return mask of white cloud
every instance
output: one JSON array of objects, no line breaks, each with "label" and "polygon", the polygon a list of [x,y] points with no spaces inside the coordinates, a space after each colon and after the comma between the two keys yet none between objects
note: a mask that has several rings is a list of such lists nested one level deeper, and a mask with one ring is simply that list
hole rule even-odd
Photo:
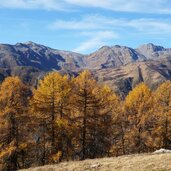
[{"label": "white cloud", "polygon": [[76,30],[106,30],[106,29],[110,30],[131,29],[136,29],[136,31],[147,33],[149,32],[154,34],[164,32],[171,32],[171,22],[170,22],[167,20],[163,20],[152,18],[147,18],[131,19],[117,18],[119,19],[112,18],[108,18],[104,16],[98,15],[86,15],[88,16],[84,16],[79,20],[58,20],[53,23],[52,22],[50,26],[49,24],[49,28],[53,29],[57,29]]},{"label": "white cloud", "polygon": [[102,29],[108,27],[108,26],[113,24],[114,20],[112,21],[109,19],[100,15],[85,15],[87,16],[83,16],[80,20],[67,20],[69,21],[62,20],[58,20],[53,23],[49,26],[52,29],[66,29],[70,30],[71,29],[75,30],[86,29]]},{"label": "white cloud", "polygon": [[98,23],[94,23],[90,21],[87,20],[87,23],[86,20],[78,21],[75,20],[69,21],[58,20],[56,21],[50,25],[49,24],[49,28],[54,29],[61,29],[72,30],[70,29],[74,30],[87,29],[97,29],[98,25]]},{"label": "white cloud", "polygon": [[145,33],[157,34],[166,33],[171,33],[171,23],[167,21],[161,20],[163,21],[161,21],[157,19],[150,19],[142,18],[140,19],[136,19],[130,20],[128,21],[127,19],[127,24],[125,26],[131,27],[137,29],[137,31]]},{"label": "white cloud", "polygon": [[148,0],[84,0],[64,0],[67,2],[74,5],[85,7],[98,7],[115,11],[130,12],[135,12],[152,13],[166,13],[171,14],[171,5],[170,0],[154,0],[156,1]]},{"label": "white cloud", "polygon": [[167,20],[162,19],[150,18],[126,19],[128,18],[109,18],[101,15],[95,14],[97,15],[87,15],[78,20],[58,20],[53,23],[49,26],[50,29],[65,30],[72,30],[84,37],[88,38],[89,39],[84,42],[82,42],[79,46],[74,49],[74,51],[79,52],[85,52],[88,50],[93,50],[97,48],[106,44],[113,39],[115,39],[124,35],[133,34],[148,34],[158,36],[158,35],[171,33],[171,22]]},{"label": "white cloud", "polygon": [[170,0],[154,0],[156,1],[148,0],[0,0],[0,7],[12,8],[31,9],[39,9],[58,10],[71,9],[79,7],[88,7],[92,8],[96,7],[97,8],[101,8],[115,11],[128,12],[152,13],[171,14],[171,4]]},{"label": "white cloud", "polygon": [[64,0],[65,2],[79,6],[94,7],[104,7],[105,8],[110,6],[111,4],[111,0]]},{"label": "white cloud", "polygon": [[11,8],[28,9],[39,9],[56,10],[62,10],[66,9],[64,7],[64,2],[63,4],[61,0],[0,0],[0,7],[3,8]]},{"label": "white cloud", "polygon": [[106,41],[118,38],[120,36],[116,33],[111,31],[101,31],[97,32],[83,32],[82,34],[89,36],[91,37],[86,41],[80,44],[79,46],[74,49],[73,50],[73,51],[81,53],[87,52],[87,50],[93,50],[102,46],[106,44]]}]

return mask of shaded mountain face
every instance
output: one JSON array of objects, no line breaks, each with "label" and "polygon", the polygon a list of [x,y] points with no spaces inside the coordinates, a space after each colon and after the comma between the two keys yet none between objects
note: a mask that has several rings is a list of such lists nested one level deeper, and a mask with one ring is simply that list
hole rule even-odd
[{"label": "shaded mountain face", "polygon": [[17,75],[23,80],[27,83],[33,85],[37,84],[37,79],[43,78],[43,75],[50,71],[57,70],[63,74],[67,73],[68,74],[75,75],[83,69],[87,69],[91,70],[99,81],[109,85],[116,91],[121,94],[126,94],[137,84],[143,81],[149,85],[150,87],[155,88],[159,84],[164,81],[171,78],[171,49],[166,49],[163,47],[150,44],[143,45],[136,49],[131,48],[123,46],[116,45],[111,47],[105,46],[101,48],[95,52],[89,55],[84,55],[72,52],[60,50],[56,50],[48,47],[31,42],[24,43],[17,43],[16,45],[0,44],[0,80],[3,80],[6,76],[13,75]]},{"label": "shaded mountain face", "polygon": [[55,50],[42,45],[39,45],[35,43],[31,42],[26,42],[28,43],[18,43],[15,45],[0,45],[0,67],[5,68],[12,68],[18,66],[31,66],[39,69],[45,71],[56,70],[60,70],[64,68],[71,69],[69,68],[75,69],[83,65],[82,63],[83,55],[71,52]]}]

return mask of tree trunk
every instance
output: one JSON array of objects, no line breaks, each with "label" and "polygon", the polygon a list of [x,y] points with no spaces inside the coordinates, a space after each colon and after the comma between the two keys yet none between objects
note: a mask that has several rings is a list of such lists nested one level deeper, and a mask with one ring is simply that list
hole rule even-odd
[{"label": "tree trunk", "polygon": [[82,139],[83,137],[82,146],[82,160],[84,160],[86,155],[85,152],[86,154],[86,149],[85,145],[86,139],[86,126],[87,112],[87,94],[85,89],[84,94],[85,95],[84,102],[84,106],[83,121],[83,133],[82,137],[83,135]]}]

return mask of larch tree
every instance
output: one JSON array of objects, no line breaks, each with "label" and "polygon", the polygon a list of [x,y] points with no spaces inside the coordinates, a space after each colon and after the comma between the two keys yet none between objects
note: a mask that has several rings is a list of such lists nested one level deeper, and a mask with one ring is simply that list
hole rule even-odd
[{"label": "larch tree", "polygon": [[162,148],[171,149],[171,81],[167,81],[159,86],[153,93],[144,83],[139,84],[126,96],[125,100],[121,100],[108,86],[100,84],[95,80],[93,76],[89,71],[85,70],[76,77],[71,79],[56,72],[48,73],[39,83],[37,87],[32,91],[17,77],[9,77],[4,80],[0,86],[0,170],[5,171],[12,171],[33,166],[55,163],[66,160],[77,159],[96,158],[110,156],[115,156],[134,153],[151,152],[158,148]]},{"label": "larch tree", "polygon": [[159,137],[161,141],[160,140],[159,148],[171,149],[171,81],[166,81],[158,87],[156,91],[154,93],[156,108],[155,106],[156,112],[156,117],[158,117],[158,124],[156,128],[156,133]]},{"label": "larch tree", "polygon": [[37,118],[36,122],[40,124],[38,126],[39,128],[36,139],[36,143],[40,144],[41,148],[40,149],[40,157],[41,159],[40,164],[44,164],[43,165],[47,162],[56,162],[57,159],[61,160],[63,155],[64,155],[64,137],[67,137],[65,128],[69,126],[67,120],[69,116],[68,117],[69,107],[68,103],[69,101],[69,94],[71,89],[69,81],[67,76],[63,76],[56,72],[52,72],[48,74],[39,82],[38,88],[33,91],[33,97],[31,100],[31,106],[34,117]]},{"label": "larch tree", "polygon": [[128,125],[128,119],[127,115],[124,111],[124,101],[122,101],[119,97],[115,96],[118,97],[115,100],[115,107],[113,113],[114,118],[113,119],[113,136],[112,134],[113,140],[112,152],[112,156],[114,156],[125,155],[127,152],[127,146],[125,141],[126,141],[125,133]]},{"label": "larch tree", "polygon": [[146,152],[151,149],[147,148],[150,146],[148,144],[152,142],[151,135],[151,131],[153,127],[155,119],[155,117],[153,117],[153,100],[151,90],[143,83],[141,83],[132,90],[128,95],[125,100],[124,109],[125,115],[127,115],[128,119],[128,124],[126,132],[127,134],[127,139],[126,137],[128,148],[129,146],[129,152],[134,153],[138,152],[138,153],[142,152]]},{"label": "larch tree", "polygon": [[72,99],[73,97],[72,104],[73,108],[72,112],[74,116],[73,116],[76,122],[77,126],[77,138],[78,142],[76,142],[77,149],[76,150],[79,156],[81,156],[81,159],[85,159],[86,158],[87,134],[87,124],[90,112],[92,113],[92,111],[89,111],[92,109],[91,105],[92,105],[91,101],[94,100],[94,96],[92,94],[93,91],[96,87],[96,82],[92,77],[92,76],[89,71],[84,71],[77,77],[72,80],[74,85],[73,87],[74,87],[72,91]]},{"label": "larch tree", "polygon": [[72,112],[74,115],[75,124],[77,128],[77,140],[78,140],[76,145],[77,149],[76,148],[77,153],[82,160],[86,158],[91,158],[103,156],[109,152],[111,134],[110,127],[112,123],[112,105],[113,95],[110,90],[106,87],[100,87],[94,79],[89,71],[85,70],[77,77],[73,79],[74,89],[73,87],[72,96],[73,99],[72,104]]},{"label": "larch tree", "polygon": [[[99,120],[95,120],[93,121],[95,122],[91,123],[93,126],[96,130],[97,134],[96,134],[93,136],[97,139],[96,140],[94,143],[95,148],[94,153],[95,153],[93,157],[98,157],[111,156],[112,154],[112,149],[111,149],[115,140],[114,137],[116,130],[116,121],[121,113],[120,112],[120,100],[118,96],[107,86],[106,85],[104,86],[99,86],[98,91],[99,92],[95,92],[95,98],[98,99],[97,104],[94,109],[96,112],[96,118]],[[93,125],[97,125],[98,126],[95,126]]]},{"label": "larch tree", "polygon": [[27,122],[29,122],[29,120],[27,110],[28,104],[28,100],[30,93],[28,87],[23,84],[18,77],[9,77],[5,79],[0,87],[0,160],[2,164],[2,169],[12,171],[25,167],[24,151],[27,146],[26,140],[27,130]]}]

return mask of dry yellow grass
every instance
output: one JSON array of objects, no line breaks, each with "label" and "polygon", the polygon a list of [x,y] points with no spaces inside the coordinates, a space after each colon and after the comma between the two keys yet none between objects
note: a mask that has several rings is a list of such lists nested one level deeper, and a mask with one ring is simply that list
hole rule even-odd
[{"label": "dry yellow grass", "polygon": [[22,171],[171,171],[171,153],[165,153],[163,154],[150,154],[132,155],[124,156],[109,158],[96,159],[81,161],[75,161],[65,162],[55,165],[49,165],[42,167],[32,168],[24,170]]}]

